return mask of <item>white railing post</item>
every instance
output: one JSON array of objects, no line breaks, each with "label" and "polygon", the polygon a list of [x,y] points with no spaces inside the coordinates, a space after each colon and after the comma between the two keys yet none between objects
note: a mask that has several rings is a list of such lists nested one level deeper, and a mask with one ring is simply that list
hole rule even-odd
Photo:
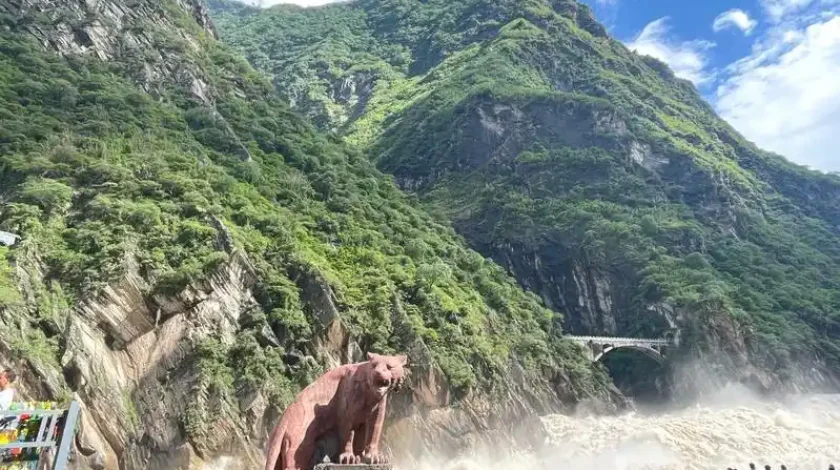
[{"label": "white railing post", "polygon": [[53,470],[64,470],[69,459],[71,449],[73,444],[76,427],[80,409],[78,402],[72,401],[67,412],[61,438],[59,442],[59,448],[53,466]]}]

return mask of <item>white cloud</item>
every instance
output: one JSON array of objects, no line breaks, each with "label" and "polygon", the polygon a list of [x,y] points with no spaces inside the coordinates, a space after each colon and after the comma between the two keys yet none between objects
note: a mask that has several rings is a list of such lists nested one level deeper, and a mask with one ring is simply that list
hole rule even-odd
[{"label": "white cloud", "polygon": [[815,0],[761,0],[762,6],[769,17],[774,21],[778,21],[787,16],[803,9],[814,3]]},{"label": "white cloud", "polygon": [[706,70],[708,62],[706,52],[716,44],[708,41],[680,41],[669,37],[670,29],[668,16],[649,23],[633,40],[626,44],[628,48],[642,54],[657,58],[668,64],[677,76],[692,81],[697,85],[707,82],[711,77]]},{"label": "white cloud", "polygon": [[802,164],[828,171],[840,171],[840,61],[840,16],[835,15],[827,19],[819,19],[807,27],[797,28],[782,25],[770,32],[766,38],[756,44],[751,55],[731,65],[727,70],[728,76],[717,89],[715,99],[718,112],[748,138],[763,148],[774,151]]},{"label": "white cloud", "polygon": [[747,13],[739,9],[732,9],[723,13],[716,17],[713,23],[713,30],[717,32],[730,27],[735,27],[739,29],[747,35],[750,34],[757,24],[757,21],[751,19]]}]

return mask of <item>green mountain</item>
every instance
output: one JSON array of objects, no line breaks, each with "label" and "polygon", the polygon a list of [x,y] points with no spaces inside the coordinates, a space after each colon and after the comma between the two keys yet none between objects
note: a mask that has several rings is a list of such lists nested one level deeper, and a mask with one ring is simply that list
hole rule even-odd
[{"label": "green mountain", "polygon": [[203,4],[193,0],[75,1],[19,0],[0,4],[0,230],[21,235],[18,245],[0,248],[0,363],[18,370],[22,399],[77,398],[86,408],[76,449],[82,468],[158,469],[199,467],[221,454],[236,455],[244,465],[261,465],[261,443],[292,395],[330,365],[362,359],[364,351],[409,352],[414,362],[414,399],[396,400],[397,418],[415,407],[459,404],[445,413],[416,418],[428,435],[455,421],[466,431],[443,440],[465,439],[488,415],[551,409],[591,397],[606,397],[606,375],[561,335],[561,315],[518,286],[504,269],[470,249],[454,230],[434,220],[372,165],[362,152],[316,130],[277,98],[270,83],[216,37]]},{"label": "green mountain", "polygon": [[475,249],[507,268],[523,287],[539,295],[553,311],[563,313],[567,331],[582,333],[658,336],[678,328],[683,359],[699,359],[721,374],[771,388],[819,387],[838,382],[840,356],[840,179],[797,166],[753,146],[717,116],[689,82],[676,78],[664,63],[633,53],[606,34],[586,7],[572,0],[363,0],[311,9],[282,6],[260,11],[219,0],[211,2],[211,12],[223,40],[241,51],[251,63],[271,77],[278,93],[317,124],[360,150],[440,218],[451,222]]}]

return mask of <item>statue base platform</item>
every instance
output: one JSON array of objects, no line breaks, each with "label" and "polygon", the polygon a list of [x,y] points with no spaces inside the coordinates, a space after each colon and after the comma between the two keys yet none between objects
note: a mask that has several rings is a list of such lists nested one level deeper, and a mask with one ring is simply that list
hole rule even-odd
[{"label": "statue base platform", "polygon": [[376,465],[366,464],[362,464],[346,465],[330,463],[323,463],[315,466],[313,470],[392,470],[393,466],[390,464],[380,464]]}]

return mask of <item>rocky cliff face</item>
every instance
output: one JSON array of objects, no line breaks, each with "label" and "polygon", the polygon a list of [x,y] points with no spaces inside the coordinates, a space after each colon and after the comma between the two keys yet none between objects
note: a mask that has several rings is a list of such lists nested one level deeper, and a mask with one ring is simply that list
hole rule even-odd
[{"label": "rocky cliff face", "polygon": [[[241,314],[256,306],[252,291],[256,275],[246,256],[234,252],[231,259],[203,282],[189,286],[173,297],[149,296],[149,284],[137,273],[137,266],[128,265],[123,279],[108,286],[98,295],[77,304],[64,306],[60,338],[63,353],[58,364],[26,353],[21,360],[6,336],[2,339],[4,364],[23,373],[18,390],[22,398],[71,397],[83,405],[82,419],[76,441],[74,468],[111,469],[139,469],[202,468],[202,462],[220,454],[234,455],[241,460],[241,468],[253,468],[261,459],[260,447],[268,403],[258,396],[236,410],[220,400],[198,374],[196,348],[208,338],[230,343],[240,329]],[[37,252],[23,245],[17,268],[26,279],[24,294],[33,300],[44,285]],[[25,321],[28,309],[44,308],[41,302],[21,307],[3,309],[3,331],[9,331]],[[213,425],[191,441],[186,436],[185,427],[202,420]],[[220,415],[211,420],[204,416],[191,416],[187,408],[195,400],[203,401],[199,407],[189,407],[195,412]]]},{"label": "rocky cliff face", "polygon": [[838,384],[838,302],[831,292],[840,285],[840,252],[833,248],[840,234],[830,202],[840,190],[839,178],[807,171],[750,144],[716,116],[690,83],[679,79],[661,62],[632,53],[605,33],[585,6],[566,0],[362,1],[312,10],[282,8],[231,14],[219,0],[212,5],[222,38],[239,48],[257,66],[275,77],[278,94],[294,96],[287,83],[311,82],[307,97],[319,107],[296,100],[294,104],[335,129],[324,108],[343,105],[327,91],[361,69],[372,72],[376,84],[362,114],[340,126],[339,134],[362,149],[406,191],[414,192],[433,210],[452,223],[474,248],[507,268],[522,286],[540,295],[546,305],[563,314],[565,329],[580,333],[658,336],[679,328],[684,339],[680,360],[711,365],[715,375],[775,390],[830,387]]},{"label": "rocky cliff face", "polygon": [[[464,185],[457,175],[470,174],[477,182],[506,185],[537,206],[549,201],[610,198],[633,207],[646,198],[653,204],[677,201],[690,207],[694,222],[712,229],[705,237],[684,233],[658,242],[681,254],[720,252],[705,245],[711,237],[753,244],[743,213],[757,207],[771,214],[759,190],[741,188],[733,175],[707,171],[686,155],[632,129],[631,120],[621,109],[581,103],[571,99],[522,101],[478,95],[461,102],[459,116],[450,123],[447,156],[429,172],[391,158],[393,149],[383,150],[388,166],[412,190],[430,194],[428,201],[452,198],[450,204],[463,204],[477,188]],[[546,305],[566,313],[566,328],[577,333],[657,337],[683,331],[691,335],[682,341],[683,349],[675,359],[677,395],[685,397],[710,391],[732,378],[766,392],[833,389],[838,383],[837,370],[819,354],[770,359],[773,347],[754,337],[755,322],[735,319],[720,305],[678,301],[659,295],[646,295],[638,286],[647,282],[635,256],[585,247],[590,243],[605,243],[634,252],[624,240],[589,232],[579,238],[578,231],[589,223],[586,218],[570,223],[561,217],[543,215],[550,210],[569,211],[562,205],[537,209],[517,207],[520,201],[499,196],[466,212],[450,209],[455,226],[471,240],[474,247],[508,268],[524,287],[540,294]],[[609,171],[598,175],[598,160],[575,162],[571,152],[556,149],[602,149],[624,172],[640,176],[606,189],[623,177]],[[539,221],[540,216],[570,228],[564,237]],[[653,221],[638,220],[641,230],[661,233],[662,227],[644,225]],[[789,367],[781,374],[776,367],[790,359]],[[681,274],[671,271],[664,275],[677,279]],[[495,224],[496,230],[487,231],[487,223]],[[621,216],[607,211],[606,219]],[[666,190],[655,187],[661,184],[671,186]],[[742,259],[734,263],[750,264]]]},{"label": "rocky cliff face", "polygon": [[179,0],[172,2],[145,1],[130,3],[119,1],[91,1],[55,2],[43,0],[15,0],[0,6],[0,12],[17,21],[16,28],[38,41],[47,50],[54,51],[65,57],[82,56],[93,56],[104,62],[120,62],[127,77],[151,95],[160,98],[174,88],[184,89],[192,100],[214,110],[213,115],[220,123],[227,138],[235,142],[237,152],[243,160],[249,158],[248,151],[230,126],[215,109],[216,96],[202,65],[191,57],[201,49],[198,38],[205,35],[215,39],[216,33],[205,3],[199,0]]},{"label": "rocky cliff face", "polygon": [[[202,372],[200,349],[207,339],[233,345],[244,314],[259,307],[254,297],[256,274],[246,255],[235,251],[229,260],[205,280],[169,297],[148,295],[149,284],[129,265],[125,277],[91,298],[63,312],[62,355],[58,364],[27,352],[22,356],[6,338],[0,338],[1,366],[15,368],[22,376],[17,388],[21,398],[67,397],[80,401],[83,410],[71,468],[88,469],[203,469],[212,464],[231,470],[261,467],[266,438],[282,412],[257,390],[239,390],[234,404],[223,398]],[[523,370],[515,370],[506,380],[507,397],[498,401],[480,393],[455,399],[445,376],[433,364],[431,352],[411,330],[403,308],[395,298],[391,316],[414,363],[408,392],[392,397],[385,443],[404,468],[472,450],[488,456],[504,454],[512,443],[526,448],[542,446],[546,433],[536,416],[567,410],[561,403],[582,403],[595,412],[615,410],[611,402],[621,402],[618,393],[577,396],[569,376],[548,377],[539,385],[528,380]],[[361,360],[362,351],[344,326],[329,285],[322,279],[303,277],[300,284],[308,307],[320,326],[311,356],[305,359],[328,367]],[[32,297],[44,281],[38,277],[38,264],[18,263],[26,288],[24,294]],[[3,331],[13,329],[26,320],[27,308],[0,309]],[[23,246],[21,259],[36,261],[38,256]]]},{"label": "rocky cliff face", "polygon": [[[214,41],[214,30],[200,1],[59,1],[19,0],[0,4],[0,228],[22,234],[22,242],[0,260],[0,365],[16,369],[22,377],[17,389],[23,398],[79,400],[84,410],[73,458],[74,469],[150,469],[259,468],[266,437],[294,392],[328,368],[363,358],[365,350],[408,351],[413,362],[410,392],[394,397],[387,435],[390,450],[409,464],[429,455],[503,441],[540,442],[540,426],[519,429],[520,419],[588,402],[607,411],[621,401],[600,371],[590,366],[581,352],[561,340],[552,315],[493,264],[465,248],[457,237],[412,205],[360,156],[319,136],[272,97],[270,89],[254,71]],[[346,105],[350,117],[365,113],[376,80],[360,72],[333,87],[333,99]]]},{"label": "rocky cliff face", "polygon": [[40,0],[12,0],[0,6],[0,12],[12,18],[28,18],[19,27],[47,48],[65,56],[91,54],[104,61],[119,60],[135,54],[147,54],[132,78],[148,92],[159,93],[163,87],[177,84],[188,87],[197,99],[209,103],[206,79],[197,64],[177,60],[183,56],[168,48],[188,47],[194,50],[198,48],[192,27],[187,29],[175,22],[186,10],[205,35],[216,36],[205,5],[197,0],[179,0],[173,3],[148,1],[135,2],[82,0],[63,2]]}]

